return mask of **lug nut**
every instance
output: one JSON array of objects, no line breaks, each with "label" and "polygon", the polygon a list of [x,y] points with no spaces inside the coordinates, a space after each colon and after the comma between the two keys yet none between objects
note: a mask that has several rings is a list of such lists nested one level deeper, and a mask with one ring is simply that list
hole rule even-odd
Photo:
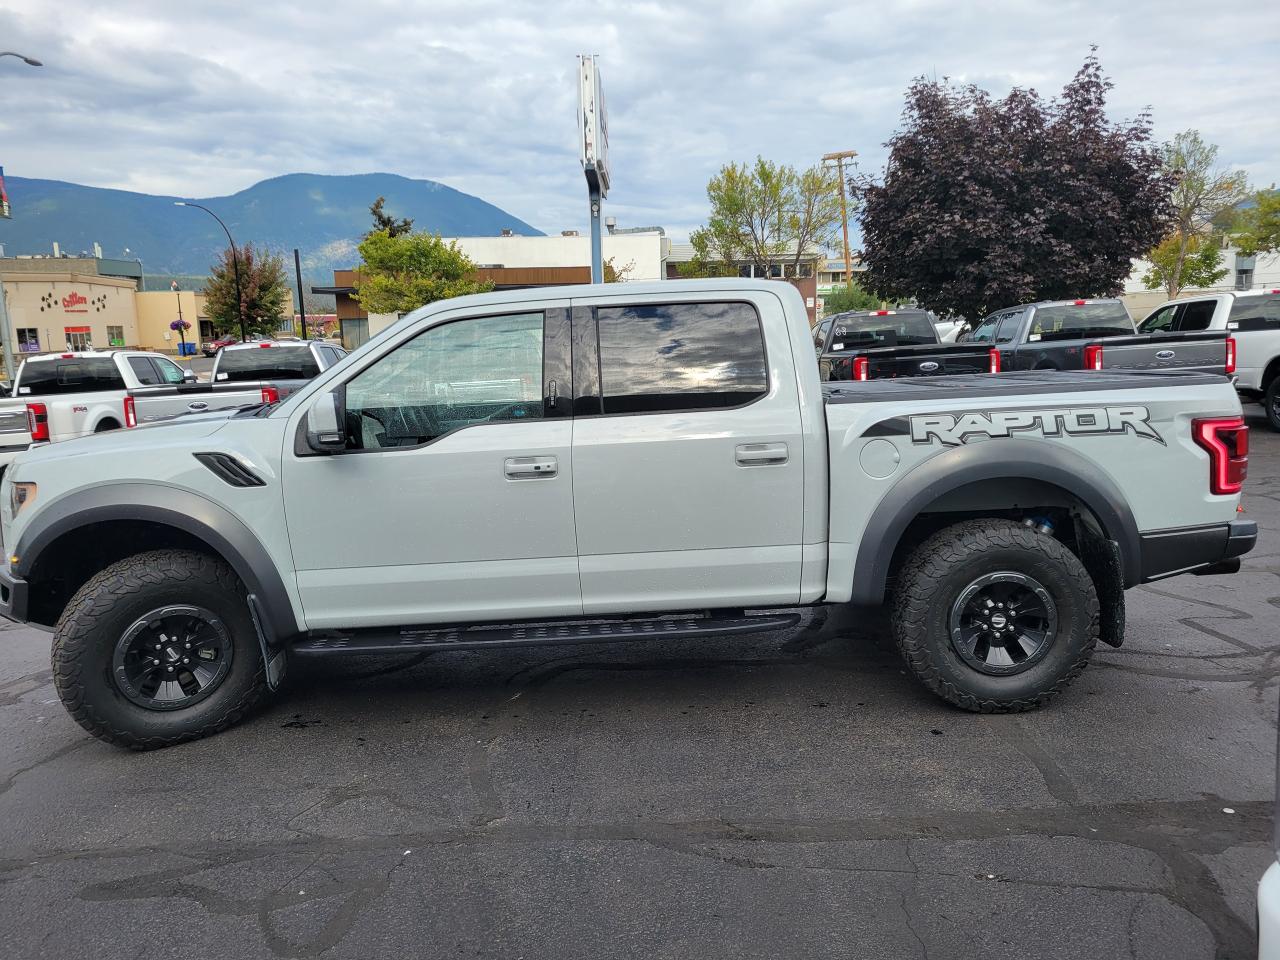
[{"label": "lug nut", "polygon": [[184,657],[182,661],[184,665],[185,664],[189,664],[190,661],[189,658]]},{"label": "lug nut", "polygon": [[174,672],[174,668],[172,665],[167,667],[168,672]]}]

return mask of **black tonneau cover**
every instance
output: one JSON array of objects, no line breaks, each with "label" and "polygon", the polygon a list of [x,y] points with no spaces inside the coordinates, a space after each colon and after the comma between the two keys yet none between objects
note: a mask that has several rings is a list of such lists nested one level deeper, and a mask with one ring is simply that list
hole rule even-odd
[{"label": "black tonneau cover", "polygon": [[865,381],[825,382],[821,384],[826,403],[832,404],[944,399],[958,399],[978,403],[988,398],[1057,393],[1080,393],[1132,388],[1153,388],[1212,384],[1230,382],[1224,376],[1182,371],[1038,371],[1033,370],[991,374],[975,374]]}]

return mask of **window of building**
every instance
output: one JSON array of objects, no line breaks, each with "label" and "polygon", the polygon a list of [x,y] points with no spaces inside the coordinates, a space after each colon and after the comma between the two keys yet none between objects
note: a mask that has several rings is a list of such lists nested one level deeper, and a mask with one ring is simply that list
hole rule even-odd
[{"label": "window of building", "polygon": [[123,326],[115,326],[110,325],[106,326],[108,345],[115,347],[121,347],[125,346],[124,330]]},{"label": "window of building", "polygon": [[1235,289],[1240,290],[1247,290],[1251,288],[1253,284],[1253,277],[1254,271],[1250,268],[1237,268],[1236,275]]},{"label": "window of building", "polygon": [[37,328],[18,328],[16,332],[17,336],[18,351],[24,353],[36,353],[40,352],[39,336]]},{"label": "window of building", "polygon": [[480,423],[540,419],[543,415],[543,313],[530,313],[458,320],[428,329],[353,378],[346,387],[346,417],[351,446],[360,450],[418,446],[454,430]]},{"label": "window of building", "polygon": [[764,395],[767,389],[767,363],[759,318],[753,306],[743,303],[710,302],[601,308],[597,311],[604,413],[609,414],[642,413],[732,407],[748,403]]},{"label": "window of building", "polygon": [[738,270],[738,276],[742,278],[749,278],[753,277],[753,264],[740,264]]}]

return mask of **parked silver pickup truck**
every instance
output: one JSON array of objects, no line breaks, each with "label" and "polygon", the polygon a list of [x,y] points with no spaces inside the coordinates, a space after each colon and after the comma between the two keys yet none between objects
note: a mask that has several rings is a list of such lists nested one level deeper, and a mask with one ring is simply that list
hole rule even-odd
[{"label": "parked silver pickup truck", "polygon": [[1144,333],[1170,333],[1183,336],[1215,334],[1229,337],[1234,353],[1231,359],[1238,392],[1247,400],[1261,402],[1273,429],[1280,430],[1280,288],[1189,296],[1162,304],[1143,320],[1138,329]]},{"label": "parked silver pickup truck", "polygon": [[1183,573],[1232,572],[1256,540],[1256,523],[1237,516],[1249,445],[1238,399],[1225,377],[1183,373],[1027,372],[821,384],[803,299],[790,284],[719,279],[514,290],[442,301],[412,313],[276,406],[190,417],[22,453],[0,486],[0,527],[8,563],[0,566],[0,614],[52,630],[54,681],[68,711],[90,733],[113,743],[143,750],[211,734],[237,721],[279,683],[289,658],[756,633],[796,626],[801,606],[890,604],[894,634],[908,669],[937,696],[972,712],[1024,711],[1044,705],[1086,666],[1097,642],[1122,643],[1125,587]]}]

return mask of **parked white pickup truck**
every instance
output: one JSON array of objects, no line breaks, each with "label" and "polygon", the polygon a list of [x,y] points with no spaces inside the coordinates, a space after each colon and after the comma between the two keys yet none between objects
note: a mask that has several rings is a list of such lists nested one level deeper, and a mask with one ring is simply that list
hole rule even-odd
[{"label": "parked white pickup truck", "polygon": [[1044,371],[821,384],[803,299],[789,283],[718,279],[517,290],[446,300],[415,311],[276,406],[195,416],[20,454],[0,487],[0,615],[53,629],[53,677],[67,710],[95,737],[140,750],[207,735],[234,723],[279,682],[288,658],[753,633],[796,626],[799,606],[892,604],[894,632],[908,669],[929,689],[958,707],[979,712],[1024,711],[1044,704],[1085,667],[1097,642],[1122,643],[1125,587],[1186,572],[1233,572],[1256,541],[1257,525],[1236,515],[1247,462],[1247,434],[1236,393],[1222,375]]},{"label": "parked white pickup truck", "polygon": [[1235,343],[1235,372],[1237,389],[1244,399],[1262,403],[1272,429],[1280,430],[1280,288],[1198,295],[1167,302],[1158,307],[1139,324],[1139,333],[1206,331],[1228,331]]},{"label": "parked white pickup truck", "polygon": [[[147,384],[195,382],[196,376],[160,354],[134,351],[86,351],[28,357],[19,368],[9,398],[0,401],[0,469],[5,469],[15,456],[34,442],[49,441],[55,429],[60,440],[121,428],[126,425],[123,399],[129,390]],[[54,423],[50,421],[50,405],[59,411]],[[29,407],[35,407],[34,417],[30,414]]]}]

